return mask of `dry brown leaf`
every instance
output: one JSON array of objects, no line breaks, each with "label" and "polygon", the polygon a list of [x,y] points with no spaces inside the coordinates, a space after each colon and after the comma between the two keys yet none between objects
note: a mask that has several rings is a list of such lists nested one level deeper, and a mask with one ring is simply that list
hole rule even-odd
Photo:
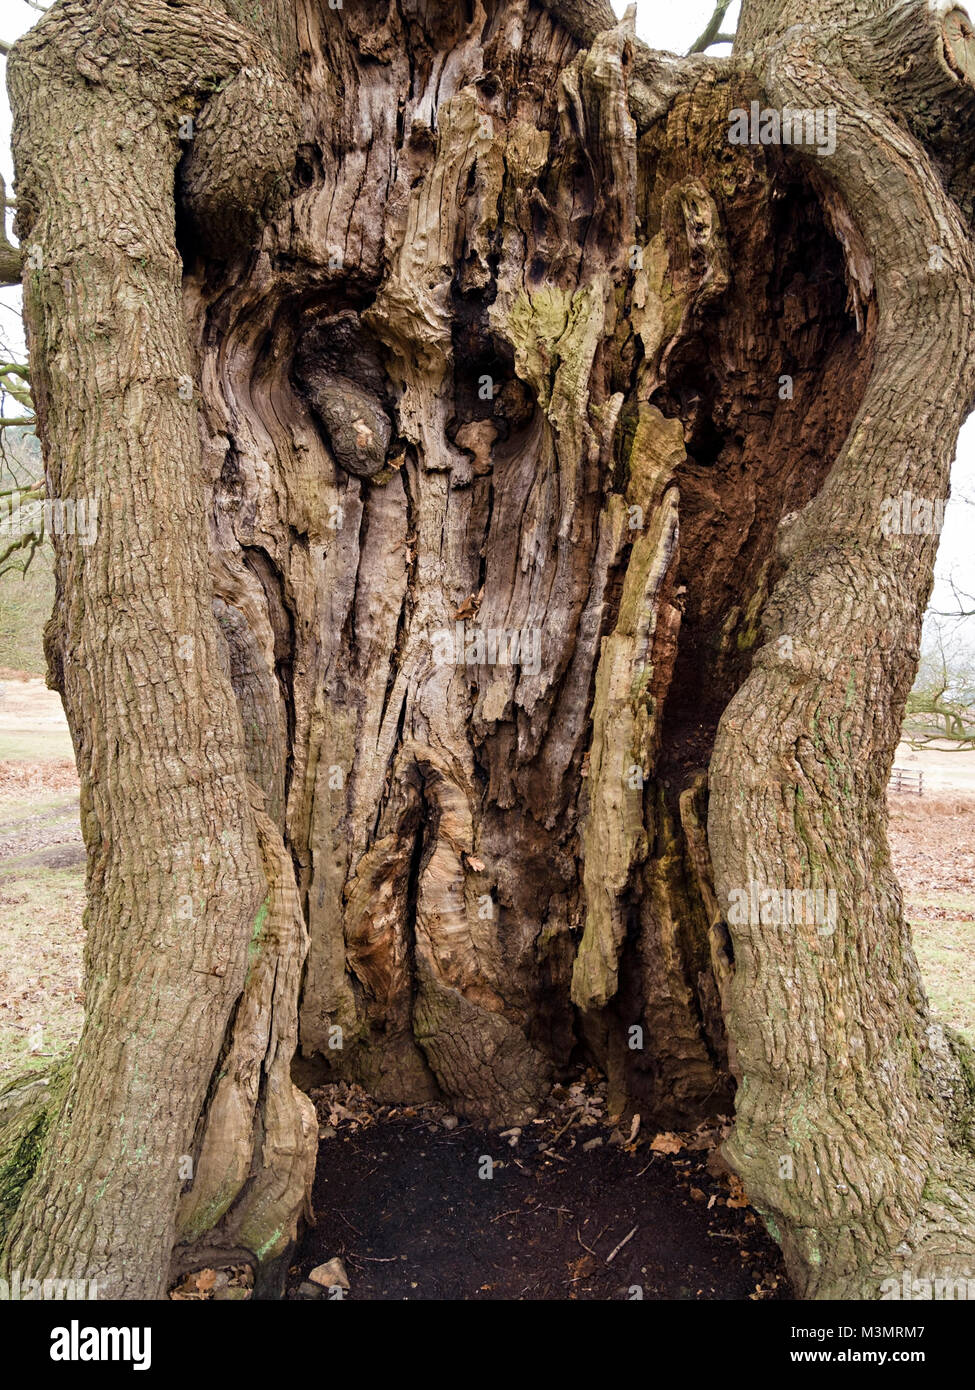
[{"label": "dry brown leaf", "polygon": [[577,1281],[591,1274],[596,1267],[596,1263],[591,1254],[585,1254],[577,1259],[568,1262],[568,1268],[573,1281]]},{"label": "dry brown leaf", "polygon": [[682,1149],[683,1145],[681,1141],[675,1134],[668,1132],[662,1132],[654,1137],[650,1145],[651,1151],[668,1154],[676,1154]]},{"label": "dry brown leaf", "polygon": [[750,1204],[740,1180],[733,1173],[728,1180],[730,1191],[726,1204],[730,1209],[747,1208]]}]

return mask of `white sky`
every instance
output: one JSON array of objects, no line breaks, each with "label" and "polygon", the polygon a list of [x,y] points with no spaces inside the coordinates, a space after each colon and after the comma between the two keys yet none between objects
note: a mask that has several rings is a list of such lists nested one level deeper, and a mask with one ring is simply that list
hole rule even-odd
[{"label": "white sky", "polygon": [[[703,30],[713,10],[713,0],[637,0],[637,28],[640,36],[657,48],[683,53]],[[948,507],[938,560],[938,581],[933,602],[934,607],[951,608],[952,602],[946,578],[953,571],[960,587],[975,593],[975,549],[972,545],[972,529],[975,524],[975,508],[958,505]],[[961,434],[953,476],[953,494],[975,498],[975,416],[971,417]],[[0,290],[0,343],[22,352],[23,339],[19,316],[20,292],[15,289]],[[38,20],[38,13],[22,0],[0,0],[0,37],[10,43]],[[12,167],[9,146],[10,117],[4,88],[0,101],[0,169],[11,191]],[[735,4],[727,15],[724,27],[731,31],[737,22],[739,5]],[[627,7],[627,0],[611,0],[620,17]]]}]

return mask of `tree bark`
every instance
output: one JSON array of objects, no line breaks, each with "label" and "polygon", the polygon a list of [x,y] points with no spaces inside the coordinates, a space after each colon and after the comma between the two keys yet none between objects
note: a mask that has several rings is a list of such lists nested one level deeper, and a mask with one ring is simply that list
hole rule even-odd
[{"label": "tree bark", "polygon": [[[723,717],[711,764],[709,836],[719,900],[747,882],[836,892],[839,906],[835,932],[752,919],[732,930],[736,968],[728,999],[739,1083],[730,1156],[809,1297],[878,1297],[884,1280],[908,1272],[916,1279],[967,1276],[974,1256],[971,1052],[931,1021],[887,845],[885,792],[919,652],[921,619],[932,585],[937,536],[889,538],[882,525],[884,500],[910,490],[921,497],[946,497],[957,434],[975,399],[975,279],[970,225],[925,152],[886,112],[891,89],[853,91],[830,64],[836,53],[883,52],[885,66],[923,51],[922,7],[906,7],[833,44],[810,27],[796,31],[766,59],[764,87],[777,106],[836,108],[839,132],[828,180],[854,221],[875,289],[878,318],[875,368],[848,438],[819,493],[781,535],[784,571],[762,615],[767,642]],[[943,88],[962,84],[941,59]],[[880,66],[874,59],[861,70],[873,80]],[[930,86],[919,91],[924,115]],[[972,99],[962,86],[958,107]]]},{"label": "tree bark", "polygon": [[[101,496],[96,543],[58,539],[58,603],[47,646],[78,750],[89,866],[88,1012],[73,1070],[39,1123],[20,1096],[11,1125],[19,1157],[0,1188],[6,1264],[98,1278],[122,1296],[161,1294],[170,1272],[217,1248],[260,1262],[282,1252],[306,1209],[317,1141],[298,1079],[355,1078],[388,1101],[441,1097],[477,1122],[518,1124],[535,1114],[553,1080],[585,1056],[609,1076],[613,1108],[669,1128],[735,1107],[730,1155],[805,1295],[873,1297],[891,1273],[959,1272],[971,1257],[969,1087],[956,1045],[931,1026],[886,846],[884,792],[931,580],[934,540],[882,537],[882,499],[902,489],[943,496],[955,437],[973,397],[971,187],[956,144],[970,129],[972,88],[965,28],[923,6],[746,5],[734,60],[653,54],[598,0],[481,0],[467,8],[388,0],[338,10],[302,0],[251,6],[76,1],[58,6],[11,55],[21,236],[38,415],[53,495]],[[729,116],[753,103],[837,110],[836,154],[729,142]],[[738,920],[735,890],[835,892],[836,928]]]},{"label": "tree bark", "polygon": [[[204,492],[192,362],[181,305],[172,190],[181,109],[198,91],[222,82],[256,59],[254,38],[229,23],[208,33],[208,15],[198,7],[62,5],[22,41],[10,61],[10,85],[18,110],[19,228],[29,247],[24,287],[34,392],[51,493],[98,502],[97,540],[87,549],[75,535],[57,544],[57,607],[46,637],[52,681],[63,695],[82,781],[82,822],[88,853],[86,1018],[66,1101],[48,1131],[43,1156],[7,1233],[10,1266],[85,1275],[110,1296],[159,1296],[168,1274],[183,1156],[194,1154],[194,1135],[248,971],[248,943],[263,953],[262,924],[275,913],[278,882],[261,863],[258,821],[249,803],[240,715],[222,662],[211,602]],[[237,117],[253,114],[252,129],[238,126],[233,174],[249,211],[270,173],[282,174],[280,142],[295,118],[292,89],[278,81],[281,101],[245,102]],[[314,1119],[278,1067],[261,1079],[267,1105],[301,1114],[309,1151]],[[235,1160],[249,1170],[247,1125]],[[294,1022],[284,1018],[271,1031],[286,1042]],[[281,1248],[287,1236],[273,1227],[262,1238]],[[300,970],[299,936],[291,944],[293,974]]]}]

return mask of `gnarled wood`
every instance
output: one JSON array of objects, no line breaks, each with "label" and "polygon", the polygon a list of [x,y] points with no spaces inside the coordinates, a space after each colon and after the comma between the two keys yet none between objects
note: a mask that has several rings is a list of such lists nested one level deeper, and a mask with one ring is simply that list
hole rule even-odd
[{"label": "gnarled wood", "polygon": [[[951,1273],[969,1260],[968,1085],[956,1051],[931,1029],[886,849],[883,793],[933,565],[933,539],[883,539],[880,502],[889,490],[943,491],[954,438],[971,396],[973,264],[965,167],[939,131],[966,131],[970,98],[965,29],[925,7],[796,0],[747,5],[734,61],[652,53],[598,0],[325,5],[299,0],[252,7],[68,0],[12,56],[22,237],[43,251],[26,291],[41,429],[53,491],[101,490],[104,521],[93,549],[58,541],[59,602],[47,645],[78,747],[89,858],[89,1015],[65,1102],[46,1135],[4,1256],[154,1295],[170,1271],[219,1250],[265,1259],[287,1247],[310,1187],[314,1121],[287,1073],[296,1044],[301,1078],[354,1077],[389,1101],[440,1097],[478,1121],[521,1123],[581,1057],[608,1073],[613,1106],[670,1127],[736,1104],[731,1154],[806,1294],[876,1296],[880,1278],[916,1263]],[[837,110],[836,155],[729,141],[731,114],[757,103]],[[836,928],[739,920],[731,897],[753,886],[835,891]]]}]

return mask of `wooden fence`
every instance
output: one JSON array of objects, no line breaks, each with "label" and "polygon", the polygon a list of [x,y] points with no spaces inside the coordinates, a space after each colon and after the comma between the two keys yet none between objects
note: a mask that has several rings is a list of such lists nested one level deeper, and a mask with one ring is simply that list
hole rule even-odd
[{"label": "wooden fence", "polygon": [[915,771],[894,767],[890,783],[890,791],[896,793],[915,794],[919,796],[923,796],[923,772],[919,770]]}]

